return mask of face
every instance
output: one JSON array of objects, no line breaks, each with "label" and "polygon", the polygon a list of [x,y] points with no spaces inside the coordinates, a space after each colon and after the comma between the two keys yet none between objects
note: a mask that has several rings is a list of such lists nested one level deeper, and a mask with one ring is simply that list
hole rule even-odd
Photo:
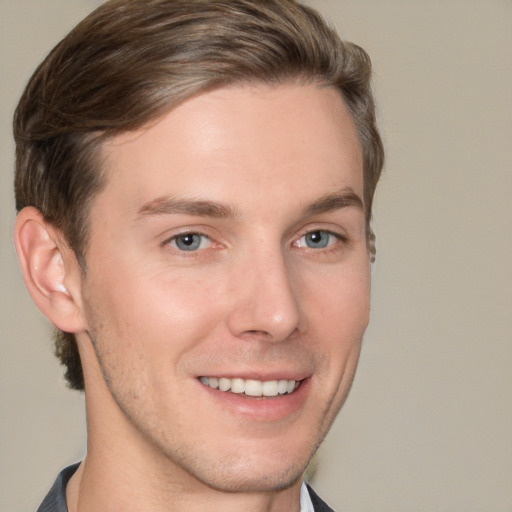
[{"label": "face", "polygon": [[90,242],[86,257],[87,271],[82,283],[82,308],[87,329],[77,334],[85,371],[91,450],[97,438],[109,439],[102,448],[137,460],[138,467],[156,468],[191,485],[207,485],[216,489],[250,491],[278,489],[296,482],[336,416],[350,388],[369,315],[369,265],[363,204],[362,154],[354,125],[339,95],[333,89],[291,84],[275,86],[243,86],[220,89],[191,99],[143,131],[115,137],[102,148],[108,183],[94,201],[90,222]]}]

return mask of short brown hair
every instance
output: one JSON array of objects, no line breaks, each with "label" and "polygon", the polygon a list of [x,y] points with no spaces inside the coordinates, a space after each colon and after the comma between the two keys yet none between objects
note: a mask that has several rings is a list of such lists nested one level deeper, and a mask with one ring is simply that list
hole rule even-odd
[{"label": "short brown hair", "polygon": [[[364,197],[369,238],[373,195],[383,166],[383,150],[375,119],[375,107],[370,85],[371,69],[369,56],[358,46],[341,40],[316,11],[293,0],[110,0],[103,4],[80,23],[54,48],[34,73],[21,98],[14,117],[14,134],[16,142],[16,165],[15,188],[17,210],[30,205],[37,207],[47,221],[60,228],[84,270],[88,236],[88,213],[92,200],[104,184],[98,149],[104,140],[120,133],[140,128],[194,95],[223,86],[248,82],[276,83],[293,80],[333,87],[339,91],[351,112],[360,137],[364,164]],[[84,389],[82,369],[74,335],[58,331],[56,338],[56,354],[67,368],[66,377],[71,388]]]}]

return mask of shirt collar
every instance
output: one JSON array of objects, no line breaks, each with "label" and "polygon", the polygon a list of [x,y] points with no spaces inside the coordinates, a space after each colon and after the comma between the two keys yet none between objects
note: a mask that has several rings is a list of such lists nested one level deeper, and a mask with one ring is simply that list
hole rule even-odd
[{"label": "shirt collar", "polygon": [[300,495],[300,512],[314,512],[314,509],[312,501],[306,485],[304,481],[303,481],[301,486]]}]

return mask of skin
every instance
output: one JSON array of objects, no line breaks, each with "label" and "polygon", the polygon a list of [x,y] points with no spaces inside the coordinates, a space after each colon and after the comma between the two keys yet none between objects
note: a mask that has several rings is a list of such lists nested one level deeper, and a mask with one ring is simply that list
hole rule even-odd
[{"label": "skin", "polygon": [[[102,148],[108,183],[95,199],[90,218],[90,242],[86,256],[87,271],[84,275],[57,232],[46,226],[58,249],[52,281],[68,292],[67,314],[47,312],[54,324],[75,331],[85,374],[89,453],[67,488],[69,511],[258,510],[299,510],[299,490],[304,470],[347,396],[357,365],[363,335],[369,319],[370,269],[365,228],[361,150],[354,124],[339,94],[332,89],[290,83],[277,86],[239,86],[216,90],[187,101],[144,130],[115,137]],[[281,397],[257,399],[214,390],[200,383],[199,376],[239,377],[266,380],[284,378],[302,381],[296,392]],[[182,251],[186,233],[196,234],[197,250]]]}]

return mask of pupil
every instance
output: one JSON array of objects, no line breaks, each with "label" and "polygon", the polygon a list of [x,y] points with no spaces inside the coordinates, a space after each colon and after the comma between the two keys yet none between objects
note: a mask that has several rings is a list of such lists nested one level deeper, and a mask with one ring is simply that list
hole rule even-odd
[{"label": "pupil", "polygon": [[323,248],[327,246],[328,242],[328,236],[325,232],[319,231],[315,231],[317,232],[312,232],[307,235],[307,242],[310,247],[319,248]]},{"label": "pupil", "polygon": [[189,251],[198,249],[201,243],[201,239],[199,235],[191,233],[193,234],[185,234],[180,236],[176,238],[176,244],[179,249]]}]

